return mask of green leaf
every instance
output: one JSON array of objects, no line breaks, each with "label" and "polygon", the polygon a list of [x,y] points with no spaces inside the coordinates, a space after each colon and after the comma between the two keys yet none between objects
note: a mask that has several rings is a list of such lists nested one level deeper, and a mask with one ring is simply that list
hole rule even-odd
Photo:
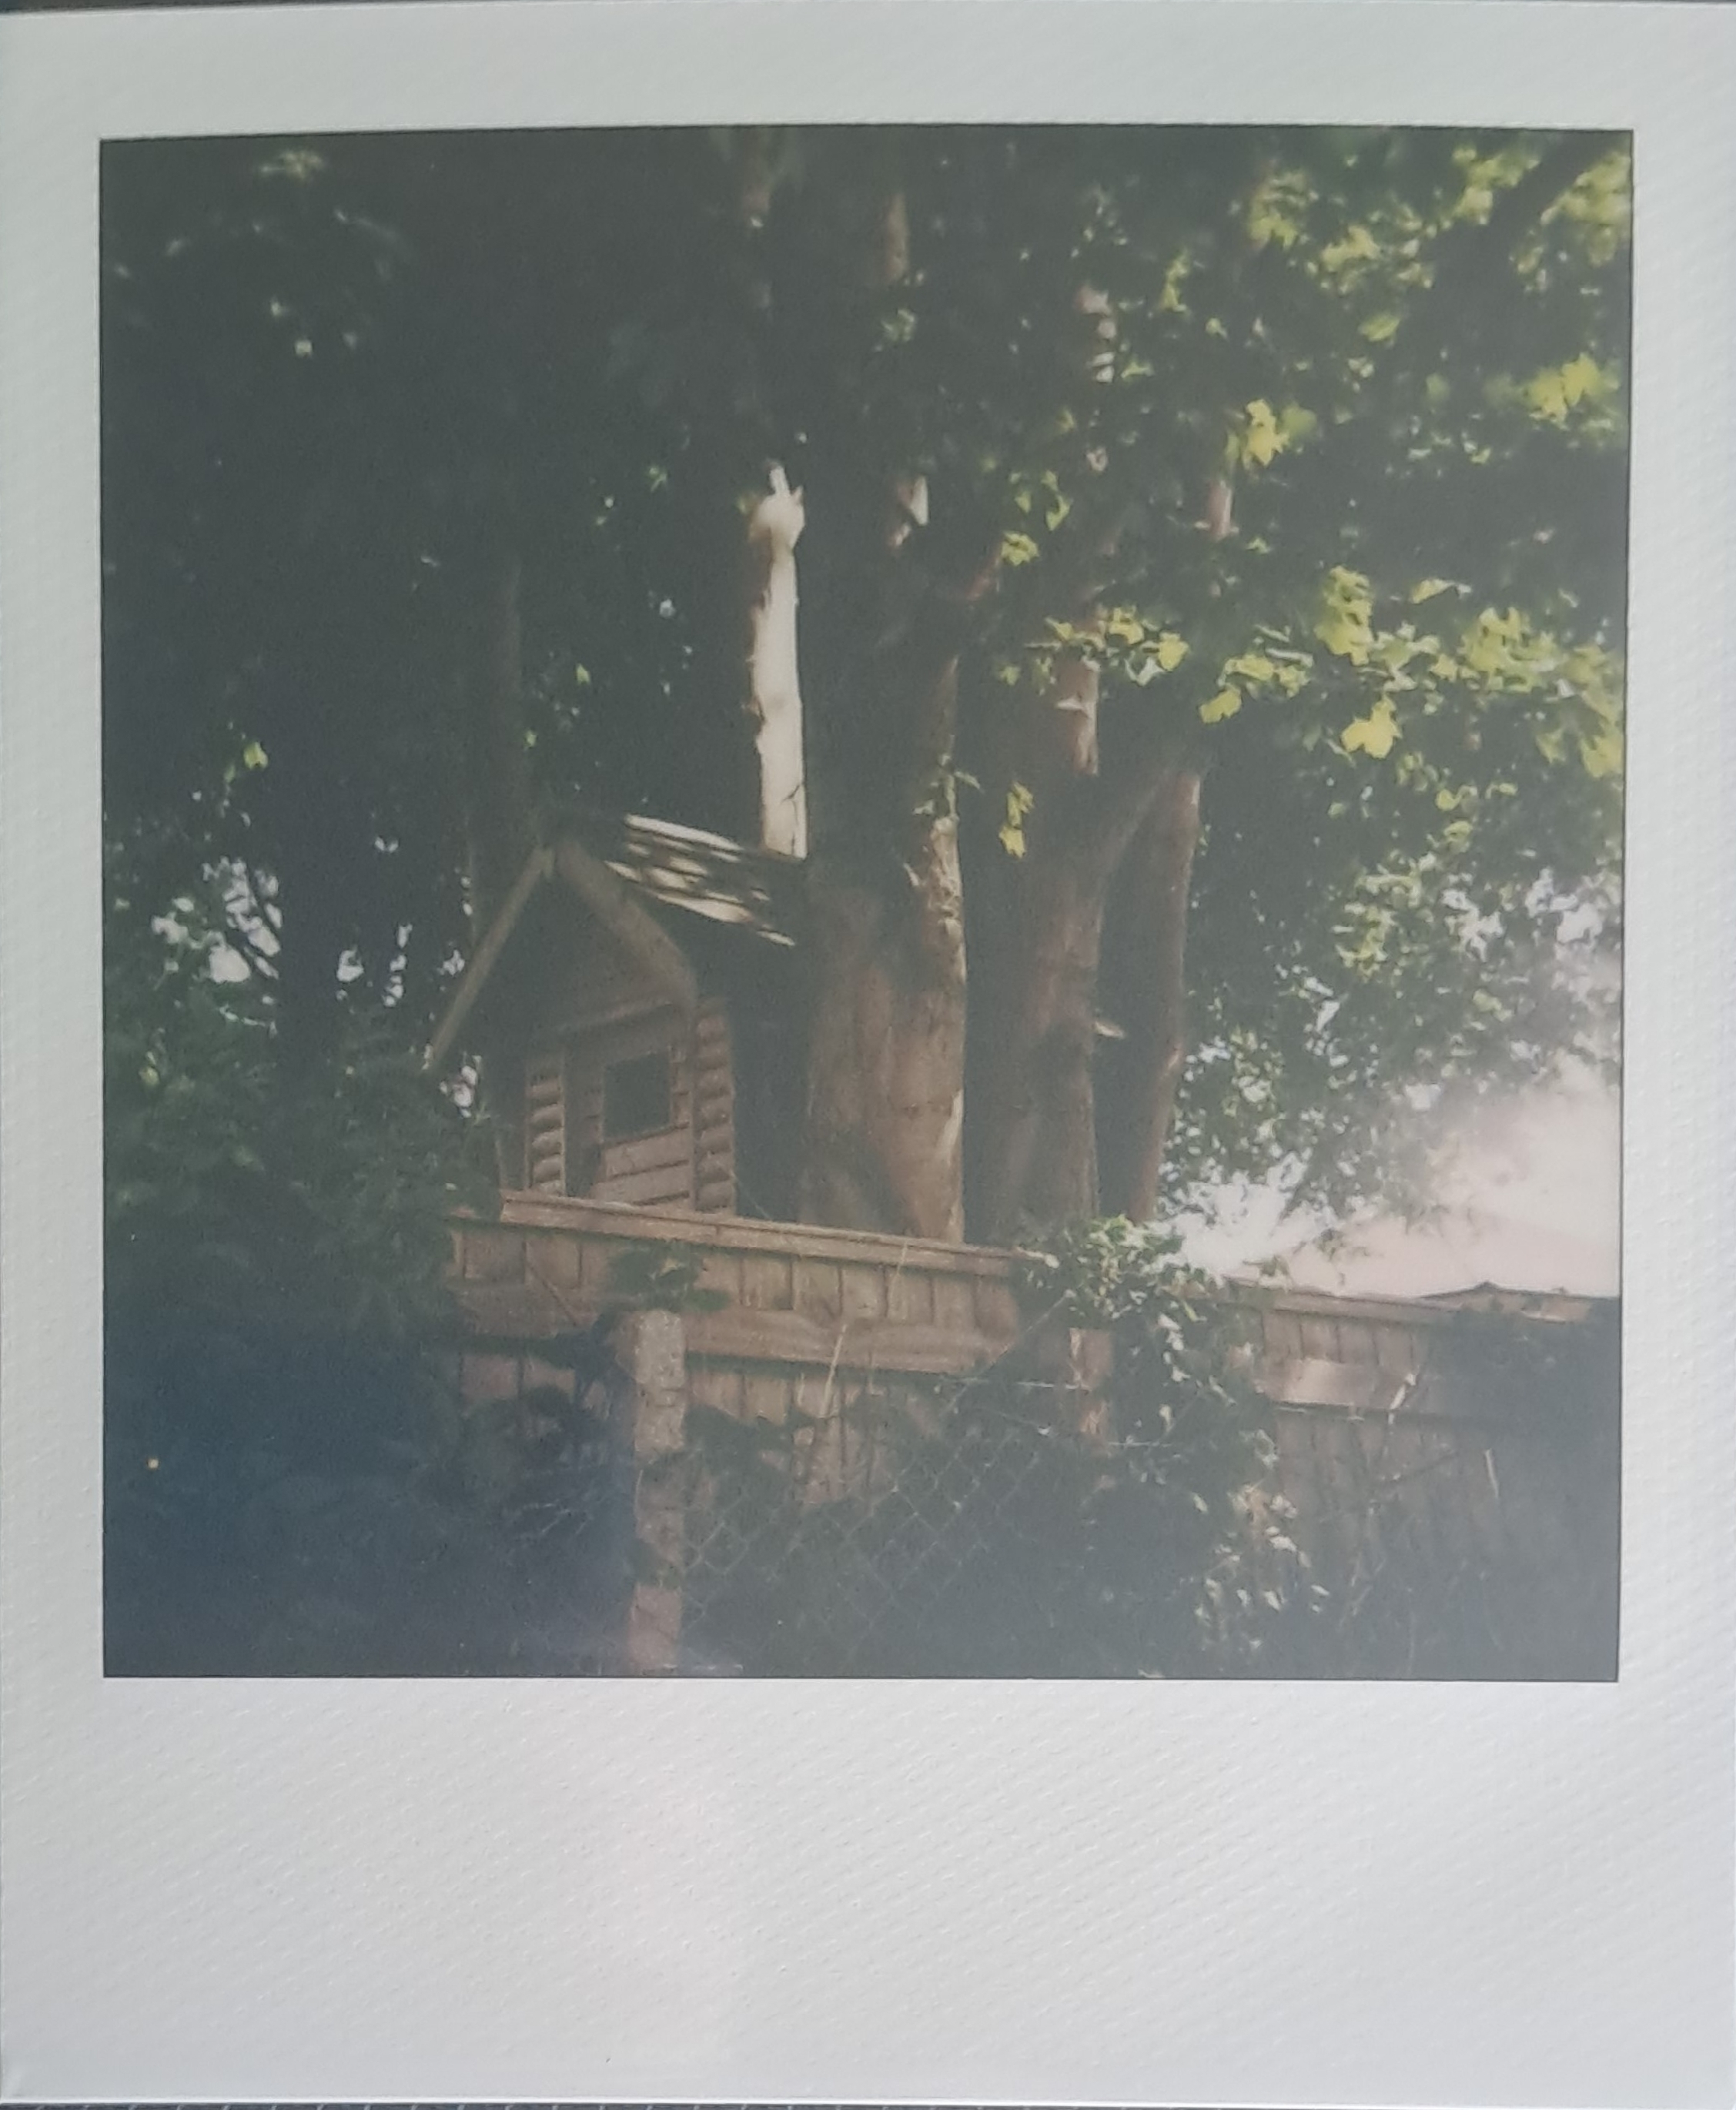
[{"label": "green leaf", "polygon": [[1340,738],[1346,752],[1362,752],[1376,760],[1385,758],[1398,739],[1399,731],[1395,709],[1389,698],[1383,696],[1371,712],[1346,727]]},{"label": "green leaf", "polygon": [[1247,405],[1241,449],[1243,460],[1258,466],[1268,465],[1285,442],[1271,404],[1261,399]]},{"label": "green leaf", "polygon": [[1024,858],[1027,846],[1024,833],[1024,823],[1035,806],[1034,794],[1022,783],[1015,782],[1007,790],[1004,819],[997,834],[1006,854],[1017,859]]},{"label": "green leaf", "polygon": [[1374,641],[1371,625],[1373,602],[1371,586],[1367,577],[1344,566],[1335,566],[1328,574],[1322,590],[1322,608],[1312,634],[1329,652],[1358,665],[1366,662]]},{"label": "green leaf", "polygon": [[1610,727],[1589,740],[1582,739],[1580,749],[1583,765],[1587,773],[1593,778],[1603,778],[1617,775],[1623,766],[1624,746],[1622,734],[1618,728]]}]

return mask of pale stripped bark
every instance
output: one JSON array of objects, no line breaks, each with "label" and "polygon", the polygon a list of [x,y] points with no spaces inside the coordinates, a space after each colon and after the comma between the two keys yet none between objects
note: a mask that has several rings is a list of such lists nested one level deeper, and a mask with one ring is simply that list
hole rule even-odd
[{"label": "pale stripped bark", "polygon": [[746,521],[750,570],[747,706],[754,727],[759,775],[761,844],[765,848],[799,858],[806,855],[809,846],[804,725],[798,652],[796,546],[805,524],[802,492],[791,490],[782,467],[772,465],[768,491],[752,505]]}]

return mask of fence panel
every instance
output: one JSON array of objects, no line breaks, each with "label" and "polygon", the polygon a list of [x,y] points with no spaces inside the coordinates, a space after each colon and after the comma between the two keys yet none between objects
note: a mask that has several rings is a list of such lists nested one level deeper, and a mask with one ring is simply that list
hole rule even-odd
[{"label": "fence panel", "polygon": [[1268,1438],[1269,1468],[1236,1495],[1231,1519],[1163,1478],[1164,1459],[1116,1424],[1101,1339],[1032,1324],[1017,1307],[1012,1255],[814,1229],[515,1198],[500,1224],[460,1229],[456,1271],[474,1326],[464,1388],[482,1411],[534,1395],[595,1416],[598,1371],[573,1373],[572,1343],[596,1344],[622,1259],[663,1235],[691,1253],[702,1308],[667,1317],[679,1345],[659,1375],[623,1352],[627,1408],[605,1413],[638,1542],[616,1661],[623,1668],[764,1676],[1192,1676],[1603,1678],[1615,1674],[1617,1475],[1615,1330],[1589,1307],[1544,1306],[1494,1312],[1301,1296],[1250,1298],[1254,1339],[1244,1358]]}]

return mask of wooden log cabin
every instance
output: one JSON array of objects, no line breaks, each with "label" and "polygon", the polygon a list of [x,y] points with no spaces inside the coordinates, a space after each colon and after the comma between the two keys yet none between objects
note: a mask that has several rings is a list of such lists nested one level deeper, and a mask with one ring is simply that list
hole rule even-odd
[{"label": "wooden log cabin", "polygon": [[637,817],[587,817],[565,824],[533,854],[460,980],[428,1050],[431,1066],[446,1068],[466,1054],[481,1057],[489,1108],[500,1129],[503,1186],[546,1196],[573,1196],[650,1208],[786,1220],[795,1216],[800,1075],[797,1034],[800,867],[795,859],[672,824]]}]

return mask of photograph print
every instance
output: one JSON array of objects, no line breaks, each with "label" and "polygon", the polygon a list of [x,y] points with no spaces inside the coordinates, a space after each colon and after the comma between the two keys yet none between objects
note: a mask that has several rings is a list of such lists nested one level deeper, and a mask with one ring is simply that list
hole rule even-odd
[{"label": "photograph print", "polygon": [[1607,1681],[1618,1668],[1620,1052],[1631,158],[1625,135],[1420,129],[801,127],[110,140],[102,159],[106,1671],[116,1678],[598,1677]]}]

